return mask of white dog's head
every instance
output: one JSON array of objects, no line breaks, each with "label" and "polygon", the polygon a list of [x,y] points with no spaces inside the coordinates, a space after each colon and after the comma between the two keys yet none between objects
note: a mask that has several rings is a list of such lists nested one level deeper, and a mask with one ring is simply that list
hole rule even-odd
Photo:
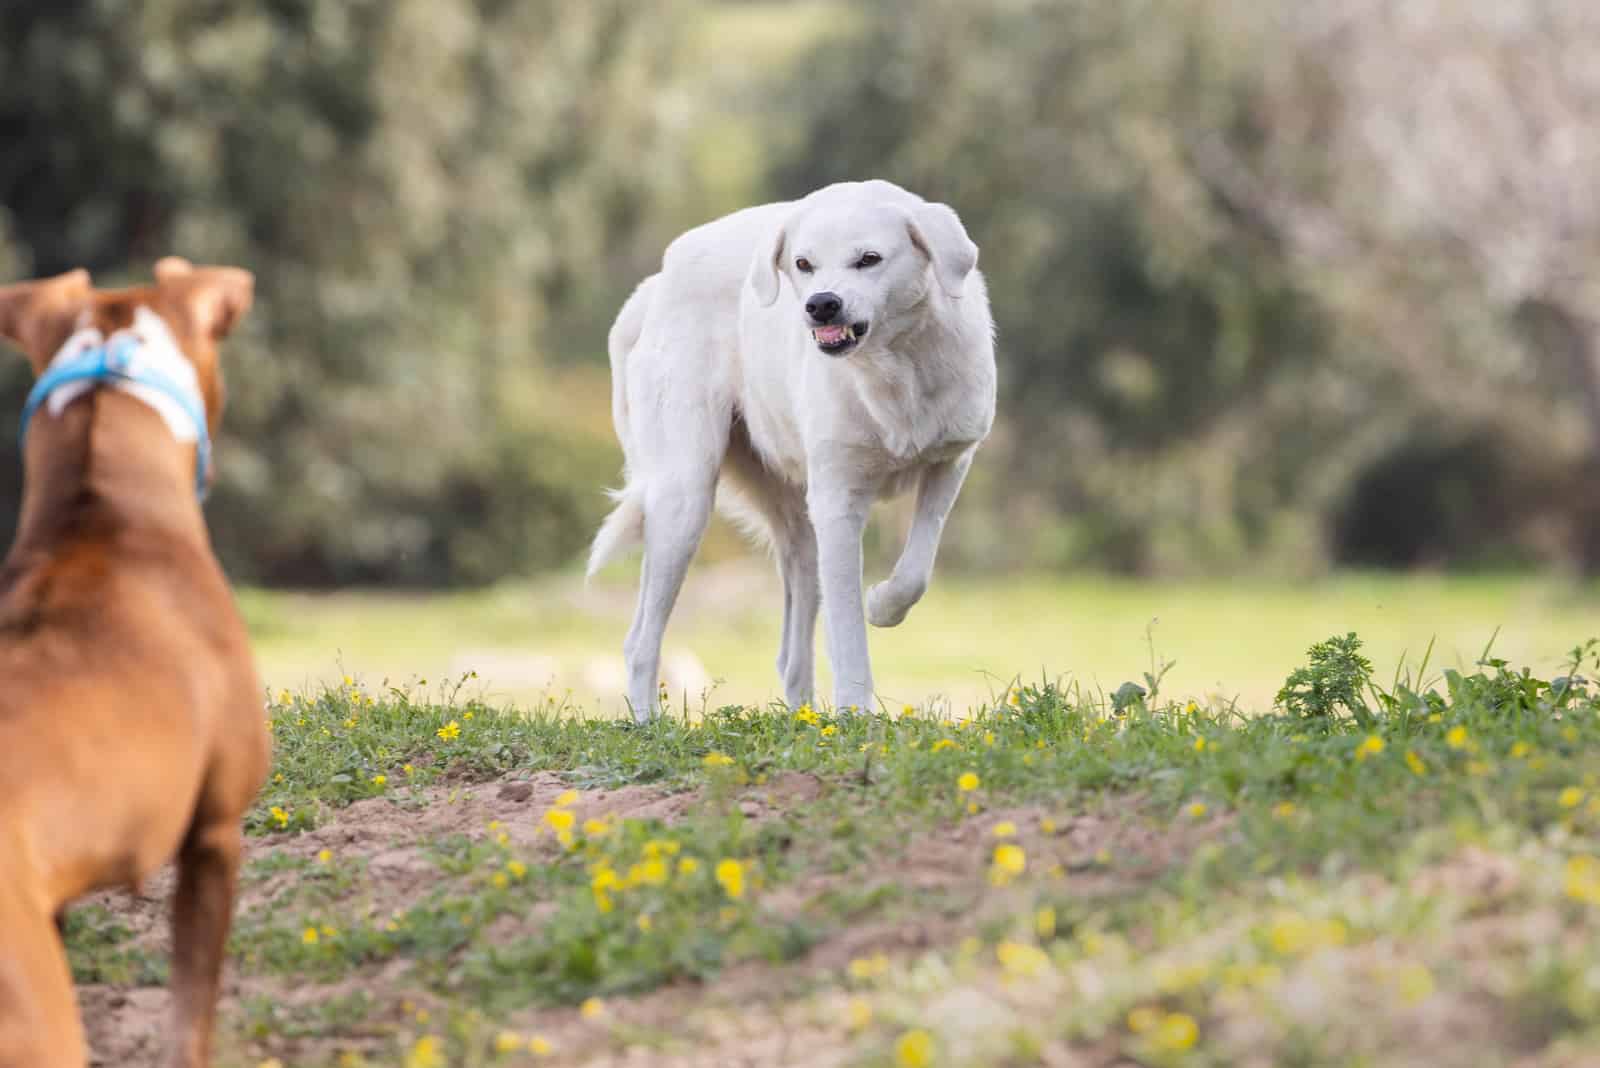
[{"label": "white dog's head", "polygon": [[952,208],[922,200],[889,183],[876,181],[829,186],[800,202],[769,244],[757,252],[751,267],[750,284],[763,307],[776,303],[786,277],[799,303],[800,324],[809,329],[819,349],[832,357],[853,352],[870,337],[887,341],[902,330],[908,314],[926,299],[935,285],[951,298],[959,298],[979,254]]}]

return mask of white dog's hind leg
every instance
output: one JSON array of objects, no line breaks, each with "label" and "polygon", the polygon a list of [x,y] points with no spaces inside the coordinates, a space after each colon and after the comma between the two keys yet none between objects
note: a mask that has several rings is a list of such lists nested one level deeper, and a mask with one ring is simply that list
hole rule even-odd
[{"label": "white dog's hind leg", "polygon": [[820,485],[814,480],[808,493],[808,505],[817,536],[819,566],[830,661],[833,669],[836,711],[869,710],[873,700],[873,686],[862,601],[862,538],[872,502],[876,499],[878,486]]},{"label": "white dog's hind leg", "polygon": [[867,594],[867,618],[876,627],[890,627],[898,625],[923,595],[930,581],[943,529],[969,470],[975,450],[970,450],[957,458],[930,465],[922,475],[912,527],[906,543],[889,579],[872,587]]},{"label": "white dog's hind leg", "polygon": [[784,608],[783,633],[777,665],[788,705],[795,709],[813,699],[815,671],[815,626],[821,599],[816,536],[809,518],[802,508],[782,523],[774,525],[774,535],[784,587]]},{"label": "white dog's hind leg", "polygon": [[671,478],[654,477],[642,489],[644,500],[644,536],[645,552],[638,606],[624,648],[628,674],[628,695],[635,720],[643,723],[657,712],[660,656],[666,626],[690,563],[704,533],[712,509],[717,468],[713,465],[708,472]]}]

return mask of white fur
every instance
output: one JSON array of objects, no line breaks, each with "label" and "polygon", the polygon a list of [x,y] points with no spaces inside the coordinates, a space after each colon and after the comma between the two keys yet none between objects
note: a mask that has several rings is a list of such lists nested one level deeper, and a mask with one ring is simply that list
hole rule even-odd
[{"label": "white fur", "polygon": [[[896,626],[922,595],[930,579],[943,526],[976,450],[992,428],[996,389],[992,322],[977,252],[955,213],[885,181],[831,185],[799,201],[749,208],[690,231],[668,246],[661,272],[644,281],[624,305],[610,334],[614,422],[626,456],[625,487],[595,540],[588,566],[591,574],[631,542],[643,539],[645,551],[638,608],[625,644],[630,702],[640,720],[654,713],[661,644],[668,617],[715,502],[774,546],[785,587],[785,614],[778,669],[792,707],[813,697],[815,616],[824,609],[838,708],[870,708],[874,693],[864,625]],[[890,578],[867,591],[863,615],[861,538],[873,501],[913,487],[919,490],[912,530]],[[808,296],[826,289],[844,300],[843,322],[871,324],[856,348],[842,356],[827,356],[813,340],[803,306]],[[883,257],[875,267],[856,266],[868,250]],[[795,264],[803,257],[814,269],[806,275]]]},{"label": "white fur", "polygon": [[[132,334],[140,342],[132,357],[131,370],[136,373],[142,369],[154,370],[190,395],[196,411],[205,411],[194,366],[181,352],[162,316],[142,305],[136,308],[133,324],[106,339],[96,327],[87,326],[72,334],[52,358],[52,364],[74,358],[91,348],[111,342],[124,334]],[[78,381],[52,390],[46,401],[46,409],[52,417],[58,417],[70,403],[96,388],[110,388],[129,393],[156,410],[178,441],[190,444],[198,440],[200,430],[184,407],[164,392],[126,379],[117,379],[107,382]]]}]

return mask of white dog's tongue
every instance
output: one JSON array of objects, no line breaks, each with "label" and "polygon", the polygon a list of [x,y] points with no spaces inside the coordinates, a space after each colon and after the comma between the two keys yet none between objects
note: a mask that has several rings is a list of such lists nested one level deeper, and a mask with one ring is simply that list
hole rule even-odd
[{"label": "white dog's tongue", "polygon": [[814,328],[813,333],[814,338],[820,343],[827,344],[834,344],[845,340],[848,336],[848,328],[843,325],[827,325]]}]

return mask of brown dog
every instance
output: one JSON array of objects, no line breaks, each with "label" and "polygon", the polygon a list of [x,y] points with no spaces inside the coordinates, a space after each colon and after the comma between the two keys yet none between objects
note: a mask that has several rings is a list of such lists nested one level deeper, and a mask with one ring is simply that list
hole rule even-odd
[{"label": "brown dog", "polygon": [[30,412],[24,445],[25,487],[18,533],[0,572],[0,1068],[79,1068],[87,1057],[68,966],[53,918],[71,900],[103,886],[134,887],[176,853],[180,875],[173,910],[174,1066],[206,1064],[242,848],[242,816],[266,777],[270,747],[259,684],[243,624],[211,547],[196,492],[197,464],[209,481],[208,443],[224,402],[216,347],[252,303],[253,278],[242,269],[198,267],[171,257],[156,264],[156,285],[116,291],[95,290],[86,271],[0,288],[0,335],[25,351],[36,374],[58,381],[71,356],[117,349],[152,353],[146,365],[172,389],[140,386],[138,377],[67,384]]}]

